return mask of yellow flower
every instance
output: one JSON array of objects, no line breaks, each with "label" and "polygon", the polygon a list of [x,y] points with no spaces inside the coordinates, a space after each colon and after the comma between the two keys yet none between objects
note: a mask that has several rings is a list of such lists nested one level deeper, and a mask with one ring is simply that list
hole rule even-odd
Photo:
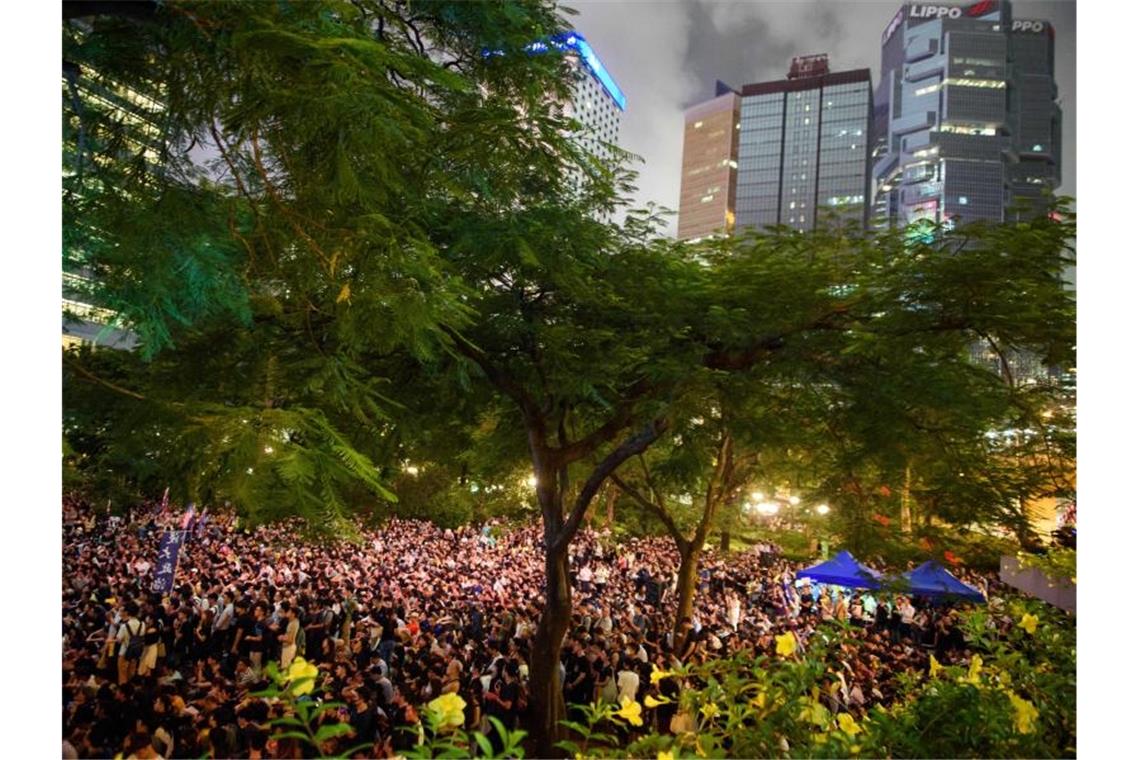
[{"label": "yellow flower", "polygon": [[657,760],[674,760],[674,757],[671,751],[667,752],[657,752]]},{"label": "yellow flower", "polygon": [[929,654],[929,674],[931,678],[937,677],[940,671],[943,670],[943,666],[937,661],[933,654]]},{"label": "yellow flower", "polygon": [[449,729],[462,727],[465,721],[464,711],[466,706],[465,700],[457,694],[447,693],[429,702],[426,707],[429,713],[435,715],[437,728],[442,731]]},{"label": "yellow flower", "polygon": [[982,665],[982,659],[980,655],[974,654],[971,660],[967,675],[964,679],[959,679],[974,685],[981,685],[980,677]]},{"label": "yellow flower", "polygon": [[650,676],[650,681],[652,685],[656,685],[661,680],[665,678],[670,677],[674,674],[671,671],[665,670],[664,671],[657,668],[656,664],[653,664]]},{"label": "yellow flower", "polygon": [[[315,687],[315,680],[319,672],[318,667],[308,662],[298,655],[292,662],[285,675],[285,679],[292,684],[290,689],[294,695],[301,696],[312,692]],[[302,679],[307,679],[302,682],[296,683]]]},{"label": "yellow flower", "polygon": [[796,640],[793,633],[790,631],[776,637],[777,649],[777,654],[784,657],[790,656],[794,654],[796,649]]},{"label": "yellow flower", "polygon": [[641,705],[637,702],[623,696],[621,699],[621,708],[616,712],[616,716],[623,718],[629,722],[632,726],[641,726],[643,723],[641,716]]},{"label": "yellow flower", "polygon": [[1029,613],[1025,613],[1017,627],[1023,628],[1028,634],[1033,635],[1037,629],[1038,621],[1038,617]]},{"label": "yellow flower", "polygon": [[662,699],[657,699],[651,693],[644,698],[644,703],[646,708],[654,708],[658,706],[670,703],[670,700],[666,698]]},{"label": "yellow flower", "polygon": [[767,698],[766,692],[760,691],[749,703],[758,709],[765,709]]},{"label": "yellow flower", "polygon": [[830,712],[826,707],[817,701],[812,701],[803,708],[798,716],[799,720],[811,722],[825,729],[830,723]]},{"label": "yellow flower", "polygon": [[705,703],[700,709],[701,714],[705,716],[706,718],[711,720],[720,714],[719,708],[716,703],[709,702],[711,703]]},{"label": "yellow flower", "polygon": [[849,736],[854,736],[862,730],[855,719],[849,713],[839,713],[838,718],[839,728]]},{"label": "yellow flower", "polygon": [[1007,694],[1015,711],[1014,724],[1017,731],[1022,734],[1028,734],[1034,731],[1036,720],[1038,716],[1038,710],[1032,703],[1011,692]]}]

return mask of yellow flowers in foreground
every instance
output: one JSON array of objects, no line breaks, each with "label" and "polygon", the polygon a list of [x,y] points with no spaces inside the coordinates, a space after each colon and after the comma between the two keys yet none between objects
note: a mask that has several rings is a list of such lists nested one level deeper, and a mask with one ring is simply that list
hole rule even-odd
[{"label": "yellow flowers in foreground", "polygon": [[448,693],[440,696],[427,704],[427,711],[435,716],[439,730],[461,728],[465,722],[464,711],[467,703],[458,694]]},{"label": "yellow flowers in foreground", "polygon": [[1007,694],[1015,711],[1014,721],[1014,725],[1017,731],[1022,734],[1027,734],[1032,733],[1035,729],[1036,720],[1038,716],[1038,710],[1032,703],[1009,691]]},{"label": "yellow flowers in foreground", "polygon": [[671,703],[669,699],[657,699],[651,694],[645,696],[644,701],[645,707],[651,709],[661,705],[667,704]]},{"label": "yellow flowers in foreground", "polygon": [[980,655],[975,654],[972,657],[965,681],[976,686],[981,684],[980,676],[983,663]]},{"label": "yellow flowers in foreground", "polygon": [[1025,613],[1017,626],[1025,630],[1027,634],[1034,635],[1038,625],[1039,620],[1038,617],[1029,613]]},{"label": "yellow flowers in foreground", "polygon": [[936,678],[941,670],[945,669],[936,659],[933,654],[929,654],[929,674],[931,678]]},{"label": "yellow flowers in foreground", "polygon": [[751,705],[761,710],[765,708],[767,701],[767,693],[761,690],[749,703]]},{"label": "yellow flowers in foreground", "polygon": [[652,685],[656,685],[661,680],[665,678],[670,677],[674,674],[671,671],[665,670],[664,671],[657,668],[656,664],[653,664],[650,676],[650,681]]},{"label": "yellow flowers in foreground", "polygon": [[700,709],[701,714],[710,720],[716,717],[720,714],[719,708],[716,703],[709,702],[704,704]]},{"label": "yellow flowers in foreground", "polygon": [[671,751],[667,752],[657,752],[657,760],[674,760],[674,757]]},{"label": "yellow flowers in foreground", "polygon": [[614,714],[624,719],[634,726],[640,726],[644,724],[641,715],[641,705],[637,702],[623,696],[621,699],[621,708]]},{"label": "yellow flowers in foreground", "polygon": [[[292,684],[290,690],[294,695],[299,696],[311,693],[315,687],[315,680],[319,672],[317,667],[298,655],[292,662],[285,675],[285,679]],[[301,679],[307,679],[302,682],[298,683]]]},{"label": "yellow flowers in foreground", "polygon": [[853,736],[857,734],[862,730],[855,719],[849,713],[839,713],[838,720],[839,727],[843,732],[849,736]]},{"label": "yellow flowers in foreground", "polygon": [[793,655],[796,649],[796,639],[794,634],[790,631],[776,637],[777,650],[777,654],[781,656],[786,657]]}]

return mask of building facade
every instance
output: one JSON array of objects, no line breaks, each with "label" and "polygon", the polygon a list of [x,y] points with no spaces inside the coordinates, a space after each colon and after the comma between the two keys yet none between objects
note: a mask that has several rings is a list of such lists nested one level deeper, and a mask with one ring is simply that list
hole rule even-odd
[{"label": "building facade", "polygon": [[[162,149],[162,125],[165,108],[160,88],[139,82],[125,83],[112,78],[91,67],[65,63],[61,82],[64,125],[62,177],[65,218],[83,206],[88,196],[103,191],[91,172],[81,172],[84,162],[121,160],[125,164],[142,159],[149,172],[158,166]],[[138,345],[137,335],[119,325],[119,315],[99,302],[97,276],[89,266],[83,249],[86,243],[99,237],[98,230],[88,229],[78,238],[65,238],[62,273],[62,345],[67,348],[84,344],[130,351]],[[79,40],[87,33],[86,24],[73,20],[70,27]]]},{"label": "building facade", "polygon": [[737,158],[741,98],[737,93],[718,81],[717,97],[686,109],[678,224],[678,240],[694,240],[720,234],[731,234],[735,225],[735,199],[738,163]]},{"label": "building facade", "polygon": [[614,156],[611,145],[617,145],[620,132],[621,119],[627,104],[626,97],[589,43],[580,33],[572,32],[558,36],[551,44],[563,51],[576,70],[577,75],[573,93],[565,108],[565,113],[581,124],[580,144],[593,156],[606,162],[612,161]]},{"label": "building facade", "polygon": [[1039,209],[1060,181],[1060,115],[1053,78],[1053,29],[1047,22],[1014,20],[1009,0],[984,0],[966,6],[904,4],[882,33],[881,82],[876,89],[873,179],[877,225],[902,226],[925,218],[937,222],[1006,221],[1019,198]]},{"label": "building facade", "polygon": [[871,78],[869,69],[830,73],[826,55],[795,58],[786,80],[745,85],[741,91],[738,169],[735,197],[736,227],[761,229],[770,225],[787,225],[800,230],[812,230],[821,219],[821,208],[839,218],[853,219],[864,225],[868,217],[871,98]]}]

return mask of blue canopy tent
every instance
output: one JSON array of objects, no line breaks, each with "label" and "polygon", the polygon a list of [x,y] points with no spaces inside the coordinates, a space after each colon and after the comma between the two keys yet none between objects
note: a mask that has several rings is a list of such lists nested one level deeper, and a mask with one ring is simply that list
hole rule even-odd
[{"label": "blue canopy tent", "polygon": [[933,561],[928,561],[913,570],[899,577],[907,586],[903,593],[920,596],[962,599],[975,602],[985,602],[985,596],[976,588],[960,581],[939,565]]},{"label": "blue canopy tent", "polygon": [[880,588],[881,574],[861,564],[848,551],[841,551],[833,558],[817,565],[797,572],[796,579],[805,578],[821,583],[842,586],[850,588],[873,589]]}]

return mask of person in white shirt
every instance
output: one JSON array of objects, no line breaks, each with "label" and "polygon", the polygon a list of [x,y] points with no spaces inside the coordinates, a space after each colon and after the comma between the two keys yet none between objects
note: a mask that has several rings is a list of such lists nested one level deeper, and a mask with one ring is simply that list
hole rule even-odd
[{"label": "person in white shirt", "polygon": [[738,631],[741,609],[741,602],[738,596],[732,591],[726,592],[727,600],[727,619],[734,632]]},{"label": "person in white shirt", "polygon": [[[128,602],[125,608],[127,619],[123,624],[119,625],[115,639],[119,646],[118,651],[118,685],[124,685],[135,675],[140,657],[128,658],[127,654],[130,643],[134,640],[141,640],[145,632],[145,625],[137,616],[139,612],[138,606],[133,602]],[[141,657],[141,649],[138,653]]]},{"label": "person in white shirt", "polygon": [[578,573],[578,579],[580,587],[583,593],[588,593],[591,591],[591,587],[593,580],[593,574],[588,563],[582,566]]},{"label": "person in white shirt", "polygon": [[640,679],[636,671],[633,663],[626,657],[623,662],[623,668],[618,672],[617,680],[619,701],[622,697],[627,698],[631,701],[636,701],[638,692],[640,685]]}]

